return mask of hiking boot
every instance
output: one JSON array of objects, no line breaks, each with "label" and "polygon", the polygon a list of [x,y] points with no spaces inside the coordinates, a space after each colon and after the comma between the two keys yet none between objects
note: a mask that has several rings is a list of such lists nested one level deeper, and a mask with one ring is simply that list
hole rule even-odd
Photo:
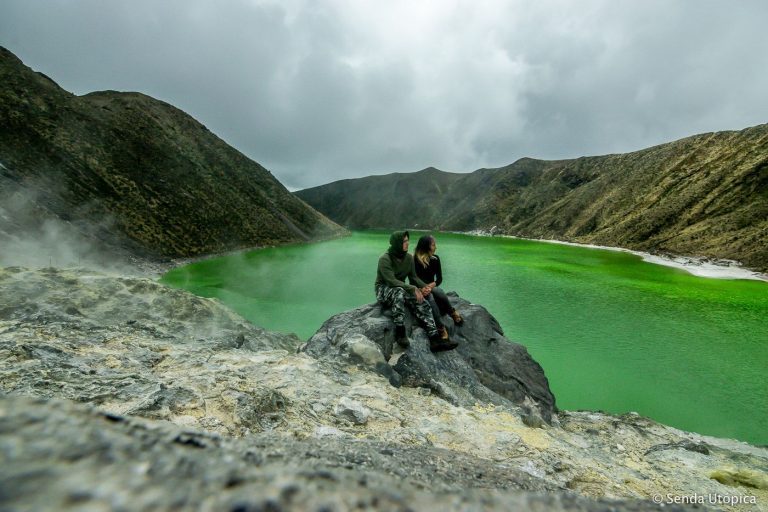
[{"label": "hiking boot", "polygon": [[406,335],[406,330],[404,325],[395,325],[395,340],[398,345],[404,348],[408,348],[410,346],[410,342]]},{"label": "hiking boot", "polygon": [[[430,344],[430,350],[433,352],[440,352],[445,351],[452,350],[458,347],[458,343],[450,340],[446,337],[445,340],[442,336],[440,332],[439,332],[429,338]],[[446,335],[447,337],[447,330]]]},{"label": "hiking boot", "polygon": [[463,324],[464,321],[462,317],[457,310],[454,309],[450,314],[450,315],[453,320],[455,325],[459,326]]},{"label": "hiking boot", "polygon": [[438,333],[442,341],[449,341],[449,335],[447,329],[444,327],[439,327],[438,329]]}]

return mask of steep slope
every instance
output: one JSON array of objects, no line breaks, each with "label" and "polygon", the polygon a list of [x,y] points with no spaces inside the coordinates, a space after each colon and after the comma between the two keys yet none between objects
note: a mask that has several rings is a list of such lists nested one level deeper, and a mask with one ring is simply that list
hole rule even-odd
[{"label": "steep slope", "polygon": [[[423,216],[401,215],[404,194],[386,195],[395,181],[402,191],[423,187],[421,173],[381,176],[376,187],[379,202],[391,205],[391,209],[380,213],[362,207],[356,191],[363,179],[334,183],[298,192],[299,196],[334,220],[352,227],[397,227],[418,225],[432,229],[460,230],[497,228],[504,233],[535,238],[552,238],[654,251],[734,259],[763,271],[768,269],[768,124],[739,131],[703,134],[631,153],[555,161],[542,161],[525,158],[500,169],[482,169],[466,175],[452,175],[444,191],[420,199],[432,205]],[[336,200],[332,203],[323,202],[331,194]]]},{"label": "steep slope", "polygon": [[415,226],[421,223],[433,225],[440,220],[440,203],[435,201],[435,197],[441,197],[453,188],[455,182],[462,179],[464,175],[444,172],[434,168],[428,168],[411,174],[401,173],[344,180],[330,184],[300,191],[295,194],[317,209],[334,218],[337,223],[353,228],[366,228],[389,227],[398,224],[389,219],[396,219],[402,225]]},{"label": "steep slope", "polygon": [[[335,235],[343,230],[288,192],[267,170],[235,150],[188,115],[170,105],[141,94],[104,91],[78,97],[66,91],[42,74],[33,72],[8,50],[0,48],[0,163],[0,191],[28,198],[38,214],[82,226],[99,224],[135,251],[162,256],[192,256],[250,246],[306,240]],[[16,232],[25,229],[24,223],[5,229]]]}]

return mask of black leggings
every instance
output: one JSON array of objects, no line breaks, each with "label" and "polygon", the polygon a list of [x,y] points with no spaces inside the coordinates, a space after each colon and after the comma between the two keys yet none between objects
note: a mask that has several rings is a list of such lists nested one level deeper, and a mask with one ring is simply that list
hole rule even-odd
[{"label": "black leggings", "polygon": [[439,328],[444,327],[442,320],[442,316],[445,315],[450,314],[454,309],[449,300],[446,293],[440,287],[434,287],[432,291],[426,298],[431,306],[436,326]]}]

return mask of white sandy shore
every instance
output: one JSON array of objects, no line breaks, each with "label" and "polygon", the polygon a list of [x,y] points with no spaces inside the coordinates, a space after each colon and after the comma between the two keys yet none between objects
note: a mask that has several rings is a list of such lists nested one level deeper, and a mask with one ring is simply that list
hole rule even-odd
[{"label": "white sandy shore", "polygon": [[680,256],[661,256],[639,251],[624,248],[586,244],[556,240],[523,238],[509,235],[491,235],[486,232],[473,231],[463,233],[478,236],[498,236],[509,238],[542,242],[588,248],[608,250],[633,254],[638,256],[647,262],[682,269],[696,276],[720,279],[743,279],[768,281],[768,275],[759,273],[742,267],[739,262],[731,260],[719,260],[713,261],[707,258]]}]

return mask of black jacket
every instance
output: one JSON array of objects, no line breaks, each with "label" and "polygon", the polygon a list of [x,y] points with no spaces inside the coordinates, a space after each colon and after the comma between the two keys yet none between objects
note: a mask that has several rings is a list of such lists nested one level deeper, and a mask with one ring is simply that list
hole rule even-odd
[{"label": "black jacket", "polygon": [[416,274],[419,278],[419,279],[428,284],[432,282],[436,282],[436,286],[440,286],[442,282],[442,276],[441,263],[439,258],[436,254],[429,259],[429,263],[426,268],[418,259],[414,257],[414,263]]}]

